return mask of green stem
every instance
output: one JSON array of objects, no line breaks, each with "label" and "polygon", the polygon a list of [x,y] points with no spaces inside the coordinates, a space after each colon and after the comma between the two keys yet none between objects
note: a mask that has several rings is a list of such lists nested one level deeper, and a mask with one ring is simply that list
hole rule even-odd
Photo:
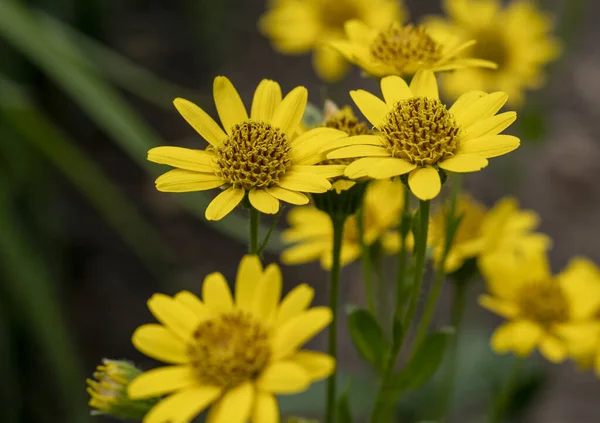
[{"label": "green stem", "polygon": [[496,397],[493,403],[488,422],[491,423],[500,423],[506,418],[506,410],[515,393],[524,360],[520,358],[515,358],[512,368],[505,384],[498,397]]},{"label": "green stem", "polygon": [[[409,307],[403,326],[404,329],[399,339],[393,339],[391,350],[386,362],[382,379],[372,415],[371,423],[389,422],[391,418],[388,401],[385,390],[394,374],[395,365],[404,343],[405,338],[415,314],[422,283],[425,265],[430,206],[430,201],[422,201],[421,199],[420,204],[418,228],[415,239],[415,270]],[[399,302],[396,306],[396,315],[401,314],[398,310],[403,304]]]},{"label": "green stem", "polygon": [[276,227],[280,217],[281,217],[283,211],[283,207],[281,206],[279,211],[275,216],[273,219],[272,223],[267,234],[264,239],[259,248],[258,247],[257,255],[261,256],[266,247],[274,229]]},{"label": "green stem", "polygon": [[371,257],[369,247],[365,242],[364,219],[364,209],[362,206],[356,214],[362,255],[361,258],[361,264],[363,272],[363,276],[365,287],[365,293],[367,300],[368,309],[372,315],[375,315],[375,302],[372,282],[371,277]]},{"label": "green stem", "polygon": [[[397,260],[397,275],[396,298],[395,318],[400,320],[404,304],[404,295],[406,279],[407,258],[406,237],[402,233],[402,229],[401,227],[400,242],[401,242]],[[405,187],[404,190],[404,199],[400,219],[400,225],[401,225],[410,218],[410,191]]]},{"label": "green stem", "polygon": [[452,402],[454,394],[455,382],[457,366],[458,346],[466,302],[465,302],[469,284],[467,280],[461,280],[454,283],[454,293],[451,312],[451,324],[455,331],[455,333],[448,348],[447,371],[444,381],[440,398],[439,410],[440,422],[446,417],[446,421],[450,421],[452,416]]},{"label": "green stem", "polygon": [[[341,265],[340,260],[344,223],[346,215],[331,215],[333,227],[333,237],[332,266],[330,272],[330,306],[333,317],[329,329],[328,352],[330,356],[337,360],[337,319],[339,304],[339,283]],[[326,423],[335,423],[336,386],[336,379],[337,371],[327,379]]]},{"label": "green stem", "polygon": [[249,244],[249,254],[258,254],[259,249],[258,242],[258,229],[260,218],[260,212],[251,205],[250,204],[249,213],[250,221]]}]

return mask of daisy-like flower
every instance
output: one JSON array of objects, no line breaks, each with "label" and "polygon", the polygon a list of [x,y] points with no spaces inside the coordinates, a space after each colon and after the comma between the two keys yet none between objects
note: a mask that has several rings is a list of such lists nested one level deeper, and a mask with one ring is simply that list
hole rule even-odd
[{"label": "daisy-like flower", "polygon": [[[316,260],[320,260],[322,267],[326,269],[330,268],[332,264],[332,256],[333,228],[331,220],[327,213],[311,206],[294,208],[288,215],[288,221],[291,227],[283,233],[283,241],[294,245],[283,251],[281,258],[282,263],[291,265],[307,263]],[[398,250],[399,246],[398,222],[404,199],[403,192],[404,188],[399,181],[374,181],[368,185],[363,203],[364,233],[364,241],[367,246],[380,242],[384,252],[393,253]],[[359,258],[361,254],[361,243],[357,217],[353,215],[345,220],[341,250],[341,265],[349,264]]]},{"label": "daisy-like flower", "polygon": [[156,293],[148,302],[148,307],[160,324],[144,324],[133,333],[132,341],[136,348],[148,356],[170,365],[147,371],[132,381],[127,391],[132,399],[165,396],[144,418],[143,423],[187,423],[210,406],[207,421],[213,423],[277,423],[280,419],[276,395],[297,393],[306,390],[312,382],[327,377],[333,372],[335,363],[330,356],[317,352],[299,349],[302,345],[327,326],[332,318],[331,309],[324,307],[308,308],[314,295],[313,290],[305,284],[297,286],[279,303],[283,282],[277,264],[272,264],[263,269],[258,257],[248,255],[243,258],[238,269],[234,296],[230,291],[227,282],[220,273],[212,273],[205,278],[202,289],[202,300],[186,290],[172,297]]},{"label": "daisy-like flower", "polygon": [[325,158],[323,150],[331,141],[348,136],[343,132],[330,128],[315,128],[293,139],[307,104],[307,90],[303,87],[296,87],[282,99],[279,83],[264,79],[255,91],[249,116],[237,91],[226,77],[218,76],[214,81],[214,100],[223,129],[204,111],[189,101],[179,98],[174,101],[174,105],[183,117],[210,145],[203,151],[176,147],[157,147],[148,151],[148,161],[169,165],[177,168],[160,176],[156,181],[158,191],[173,192],[202,191],[221,187],[226,189],[207,206],[206,215],[207,220],[219,220],[232,211],[247,194],[251,205],[262,213],[273,214],[279,210],[279,200],[298,205],[307,204],[309,200],[305,193],[323,193],[332,188],[328,178],[343,175],[344,166],[314,166]]},{"label": "daisy-like flower", "polygon": [[[480,297],[479,302],[484,307],[509,320],[496,330],[491,339],[492,348],[499,353],[513,352],[520,356],[528,356],[536,347],[548,359],[553,362],[560,362],[566,358],[574,344],[564,333],[589,330],[600,308],[600,272],[592,263],[583,259],[575,259],[558,275],[553,276],[550,271],[546,253],[539,249],[530,249],[517,256],[507,256],[495,255],[484,257],[480,260],[480,268],[486,280],[489,293]],[[587,332],[591,337],[594,332]]]},{"label": "daisy-like flower", "polygon": [[339,52],[349,61],[360,67],[370,76],[381,77],[392,75],[409,76],[422,69],[429,69],[436,72],[445,71],[469,67],[482,67],[490,69],[496,68],[496,63],[476,58],[465,58],[459,57],[461,52],[473,45],[476,41],[470,40],[461,43],[454,37],[450,36],[434,39],[423,26],[410,24],[404,25],[394,22],[385,28],[375,28],[359,20],[352,20],[345,23],[345,30],[348,40],[338,40],[330,41],[329,45]]},{"label": "daisy-like flower", "polygon": [[475,89],[487,91],[501,90],[508,93],[511,103],[517,104],[523,101],[524,90],[540,88],[544,82],[543,67],[560,56],[561,44],[551,33],[553,29],[553,23],[549,16],[539,9],[534,2],[527,0],[512,0],[504,7],[502,0],[444,0],[443,5],[448,17],[429,17],[424,24],[435,39],[443,39],[449,36],[454,36],[464,41],[475,39],[477,43],[463,53],[492,61],[498,64],[498,69],[494,71],[478,68],[471,68],[443,75],[442,80],[442,87],[444,94],[456,98],[464,92]]},{"label": "daisy-like flower", "polygon": [[437,83],[433,71],[423,70],[414,76],[409,87],[403,79],[397,76],[386,77],[380,80],[384,101],[364,90],[351,91],[351,97],[364,115],[380,132],[375,135],[365,135],[347,138],[346,146],[326,154],[328,159],[349,158],[359,158],[346,168],[345,175],[353,179],[368,177],[376,179],[385,179],[400,175],[408,174],[408,184],[412,192],[421,200],[429,200],[437,196],[442,186],[438,169],[453,172],[475,172],[488,165],[487,159],[505,154],[517,148],[521,142],[516,136],[498,135],[516,119],[516,112],[507,112],[496,115],[507,100],[507,95],[502,92],[488,94],[478,91],[463,94],[448,110],[439,100]]},{"label": "daisy-like flower", "polygon": [[259,25],[262,33],[271,39],[274,48],[279,52],[287,54],[300,54],[314,50],[313,59],[313,65],[319,77],[324,80],[332,82],[340,79],[348,69],[348,64],[344,57],[330,47],[326,43],[333,40],[342,40],[344,36],[344,23],[349,20],[356,19],[363,21],[374,28],[384,28],[395,20],[402,21],[406,15],[402,3],[396,0],[277,0],[273,5],[271,9],[262,16]]},{"label": "daisy-like flower", "polygon": [[[456,213],[462,216],[461,222],[446,260],[445,271],[451,273],[459,269],[467,260],[493,254],[519,254],[524,249],[534,249],[545,250],[550,247],[551,241],[547,235],[534,231],[540,224],[539,216],[533,211],[520,209],[517,201],[513,198],[503,198],[489,211],[481,204],[468,195],[464,194],[457,201]],[[446,218],[448,209],[447,205],[437,210],[432,216],[430,226],[430,243],[433,247],[433,258],[436,262],[441,259],[445,240]]]}]

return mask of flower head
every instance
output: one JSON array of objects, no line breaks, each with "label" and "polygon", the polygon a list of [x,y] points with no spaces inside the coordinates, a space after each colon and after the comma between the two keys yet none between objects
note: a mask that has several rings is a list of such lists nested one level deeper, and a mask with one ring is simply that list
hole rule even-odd
[{"label": "flower head", "polygon": [[442,76],[442,89],[446,95],[456,98],[466,91],[476,89],[487,91],[501,90],[508,93],[511,104],[522,102],[525,89],[539,88],[544,82],[543,67],[560,55],[561,48],[560,43],[551,33],[553,26],[552,20],[532,2],[527,0],[512,0],[505,7],[501,0],[480,1],[476,0],[446,0],[442,3],[449,17],[430,17],[425,24],[430,33],[438,40],[452,35],[463,41],[474,39],[478,42],[462,53],[498,63],[498,69],[494,71],[473,67]]},{"label": "flower head", "polygon": [[439,100],[437,83],[432,71],[419,71],[412,79],[410,87],[398,76],[385,77],[380,81],[384,101],[364,90],[351,91],[351,97],[364,115],[380,132],[375,135],[364,135],[339,141],[346,146],[326,154],[328,159],[347,158],[359,158],[346,168],[345,175],[353,179],[367,177],[378,179],[385,179],[400,175],[408,174],[408,184],[412,192],[421,200],[428,200],[437,196],[441,188],[439,169],[452,172],[471,172],[480,170],[489,164],[487,159],[505,154],[517,148],[520,142],[517,137],[499,134],[516,119],[516,112],[507,112],[496,115],[508,98],[503,92],[488,94],[478,91],[463,94],[449,109]]},{"label": "flower head", "polygon": [[422,69],[429,69],[436,72],[472,67],[481,67],[491,69],[496,67],[495,62],[473,58],[460,58],[459,54],[474,44],[474,40],[458,43],[455,37],[449,36],[435,39],[428,32],[426,28],[420,25],[402,25],[398,22],[394,22],[384,28],[374,28],[359,20],[351,20],[344,25],[348,40],[334,40],[329,42],[330,46],[339,52],[348,60],[363,69],[367,74],[377,77],[383,77],[391,75],[408,76]]},{"label": "flower head", "polygon": [[[575,332],[588,331],[600,308],[600,273],[596,267],[587,260],[575,259],[558,275],[553,276],[550,271],[545,251],[540,249],[523,250],[520,255],[505,255],[497,254],[485,257],[480,260],[480,268],[486,280],[489,293],[480,297],[480,305],[509,320],[496,330],[491,341],[493,349],[500,353],[512,351],[521,356],[527,356],[537,347],[547,359],[556,362],[562,361],[567,357],[574,343],[565,335],[565,331]],[[595,332],[588,332],[588,336],[593,336]]]},{"label": "flower head", "polygon": [[104,359],[94,372],[93,379],[87,379],[87,391],[90,396],[89,406],[93,409],[92,414],[97,415],[108,415],[119,418],[134,420],[141,420],[146,412],[158,401],[154,398],[142,400],[133,400],[127,397],[127,388],[132,379],[143,373],[131,363],[121,360],[112,360]]},{"label": "flower head", "polygon": [[134,346],[144,354],[171,365],[146,372],[132,381],[128,390],[130,397],[138,399],[166,395],[145,417],[143,423],[187,422],[210,406],[208,421],[215,423],[251,422],[258,423],[280,421],[276,395],[297,393],[306,390],[312,382],[329,376],[334,370],[334,361],[330,356],[313,351],[299,350],[301,346],[328,325],[332,318],[331,310],[324,307],[308,308],[314,294],[312,289],[305,284],[297,286],[280,302],[282,280],[279,266],[272,264],[263,269],[259,257],[248,255],[242,259],[238,271],[233,296],[224,277],[219,273],[210,274],[205,278],[202,288],[202,300],[188,291],[181,292],[172,297],[156,293],[148,302],[148,307],[161,324],[146,324],[137,329],[132,338]]},{"label": "flower head", "polygon": [[158,177],[156,184],[158,190],[169,192],[183,192],[207,190],[220,187],[225,188],[208,206],[205,217],[209,220],[219,220],[232,211],[247,194],[251,206],[264,213],[273,214],[279,211],[279,200],[294,204],[306,204],[309,200],[305,193],[325,192],[332,187],[327,178],[343,174],[344,166],[314,166],[324,159],[325,148],[329,142],[346,136],[344,132],[329,128],[315,128],[293,139],[300,122],[307,103],[307,89],[298,86],[283,98],[279,84],[270,80],[262,80],[255,92],[249,117],[237,91],[228,79],[221,76],[214,79],[214,97],[217,110],[224,130],[204,111],[189,101],[179,98],[174,101],[174,105],[187,122],[211,145],[203,151],[176,147],[157,147],[148,151],[148,160],[177,168]]},{"label": "flower head", "polygon": [[274,48],[281,53],[292,54],[303,53],[314,50],[313,64],[318,76],[326,81],[334,81],[340,79],[347,69],[347,62],[341,55],[326,44],[328,41],[344,39],[344,23],[349,20],[356,19],[363,21],[374,28],[383,28],[396,20],[402,21],[406,15],[402,4],[397,0],[278,0],[266,14],[262,16],[259,25],[261,32],[271,39]]},{"label": "flower head", "polygon": [[[288,221],[291,227],[283,233],[283,242],[295,244],[282,252],[281,261],[286,264],[301,264],[316,260],[320,260],[322,266],[327,269],[331,267],[332,261],[332,238],[333,228],[331,220],[327,214],[311,206],[294,208],[288,215]],[[399,246],[399,235],[397,231],[398,221],[403,204],[403,192],[404,188],[399,181],[374,181],[368,185],[365,194],[362,214],[364,221],[364,242],[368,247],[380,241],[384,251],[391,253],[396,251]],[[341,264],[346,265],[359,258],[361,251],[361,242],[358,224],[357,215],[352,215],[346,219],[344,227],[341,251]]]},{"label": "flower head", "polygon": [[[537,249],[544,250],[549,248],[551,242],[548,236],[534,231],[539,225],[539,216],[533,211],[520,209],[517,201],[512,198],[505,198],[501,200],[489,211],[484,206],[465,194],[457,200],[456,214],[463,216],[446,260],[445,272],[451,273],[459,269],[466,260],[493,254],[519,254],[524,249]],[[442,256],[446,233],[445,228],[448,205],[437,210],[432,216],[430,228],[430,242],[433,247],[433,259],[438,262]]]}]

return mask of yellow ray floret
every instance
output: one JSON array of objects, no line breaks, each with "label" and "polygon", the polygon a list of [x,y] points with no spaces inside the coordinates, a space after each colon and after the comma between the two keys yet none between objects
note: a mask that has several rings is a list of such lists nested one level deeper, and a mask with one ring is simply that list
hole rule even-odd
[{"label": "yellow ray floret", "polygon": [[205,278],[202,288],[202,300],[188,291],[181,292],[172,297],[156,293],[148,302],[148,307],[160,324],[146,324],[135,330],[132,340],[136,348],[145,354],[170,365],[148,371],[134,379],[128,390],[129,396],[134,399],[165,396],[145,417],[142,423],[186,423],[209,407],[208,421],[212,423],[278,423],[280,418],[276,395],[297,393],[306,390],[311,383],[331,375],[336,364],[330,356],[318,352],[299,349],[305,343],[328,325],[332,318],[331,309],[323,307],[308,308],[315,292],[305,284],[299,285],[280,301],[282,282],[279,266],[272,264],[263,269],[259,257],[248,255],[241,260],[237,275],[233,294],[221,273],[210,274]]},{"label": "yellow ray floret", "polygon": [[460,53],[474,44],[475,40],[468,40],[461,42],[451,35],[441,38],[434,39],[423,26],[405,25],[395,22],[384,28],[374,28],[359,20],[352,20],[345,23],[346,40],[334,40],[327,43],[348,60],[361,68],[370,76],[381,77],[392,75],[409,76],[422,69],[429,69],[435,72],[452,70],[471,67],[480,67],[491,69],[497,67],[494,62],[477,58],[468,58],[460,57]]},{"label": "yellow ray floret", "polygon": [[409,87],[404,80],[397,76],[384,77],[381,81],[383,100],[364,90],[351,91],[351,97],[364,115],[378,130],[379,134],[350,137],[340,143],[349,145],[326,154],[328,159],[341,158],[359,158],[346,168],[345,175],[354,179],[365,177],[384,179],[407,174],[410,189],[420,200],[429,200],[437,196],[442,186],[438,169],[451,172],[475,172],[487,166],[489,158],[500,156],[517,148],[521,142],[517,137],[499,134],[516,120],[516,112],[497,113],[507,101],[507,95],[502,92],[487,94],[478,90],[462,95],[448,110],[439,99],[437,83],[433,72],[425,70],[416,73]]},{"label": "yellow ray floret", "polygon": [[347,136],[344,132],[330,128],[316,128],[294,138],[307,103],[307,90],[303,87],[296,87],[282,99],[279,83],[264,79],[258,86],[255,92],[249,117],[237,90],[227,78],[221,76],[214,79],[214,99],[222,127],[200,108],[189,101],[179,98],[174,101],[175,107],[189,124],[210,144],[204,151],[175,147],[158,147],[148,151],[148,160],[177,168],[160,176],[156,181],[157,190],[168,192],[184,192],[208,190],[221,187],[225,189],[208,206],[205,217],[209,220],[219,220],[232,211],[247,194],[251,206],[264,213],[273,214],[279,210],[280,200],[293,204],[305,204],[309,201],[305,193],[321,193],[331,188],[329,177],[343,174],[344,166],[314,166],[324,159],[325,148],[330,142]]}]

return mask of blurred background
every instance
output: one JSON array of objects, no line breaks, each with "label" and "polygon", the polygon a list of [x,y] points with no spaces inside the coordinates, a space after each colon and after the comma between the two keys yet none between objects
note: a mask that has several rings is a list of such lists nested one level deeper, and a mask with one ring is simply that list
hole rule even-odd
[{"label": "blurred background", "polygon": [[[129,337],[137,326],[152,320],[144,302],[156,291],[171,293],[184,289],[198,290],[205,274],[219,270],[231,281],[245,248],[246,221],[242,213],[209,225],[202,216],[212,194],[169,195],[155,191],[154,179],[162,169],[145,161],[146,151],[156,145],[203,146],[203,142],[173,109],[171,100],[179,95],[194,101],[212,113],[211,83],[215,75],[228,75],[248,105],[257,82],[266,77],[279,81],[285,93],[298,84],[308,86],[311,102],[319,104],[325,93],[311,66],[310,56],[278,56],[257,30],[256,21],[266,8],[265,0],[85,0],[0,0],[0,423],[35,422],[85,423],[109,421],[89,416],[85,381],[103,357],[132,359],[144,369],[155,365],[133,349]],[[563,267],[571,256],[583,254],[600,263],[600,124],[600,51],[598,47],[600,2],[581,0],[539,0],[557,19],[558,33],[567,45],[563,58],[549,68],[548,87],[531,95],[520,119],[521,148],[513,154],[491,162],[488,170],[466,180],[468,189],[488,206],[504,195],[515,195],[524,207],[536,210],[542,217],[542,230],[555,240],[551,254],[554,271]],[[600,422],[600,382],[590,373],[579,372],[571,362],[557,366],[541,362],[527,371],[514,410],[520,422]],[[477,307],[474,296],[482,289],[474,288],[469,305],[468,326],[461,341],[461,355],[456,402],[466,420],[490,399],[484,395],[498,388],[507,359],[495,357],[488,348],[489,335],[499,320]],[[357,415],[370,407],[369,379],[342,328],[342,370],[352,377],[351,402]],[[306,281],[316,288],[318,304],[326,303],[326,273],[316,264],[283,269],[287,288]],[[318,385],[311,391],[283,402],[285,414],[318,415],[323,386]],[[435,389],[435,380],[400,406],[399,421],[416,421],[427,418],[427,389]],[[362,304],[362,286],[355,265],[343,269],[343,292],[348,303]],[[340,103],[349,102],[348,89],[376,87],[355,70],[329,93]],[[406,0],[412,19],[440,11],[439,0]],[[265,259],[276,262],[281,245],[276,236]],[[448,320],[444,303],[437,314],[441,325]]]}]

